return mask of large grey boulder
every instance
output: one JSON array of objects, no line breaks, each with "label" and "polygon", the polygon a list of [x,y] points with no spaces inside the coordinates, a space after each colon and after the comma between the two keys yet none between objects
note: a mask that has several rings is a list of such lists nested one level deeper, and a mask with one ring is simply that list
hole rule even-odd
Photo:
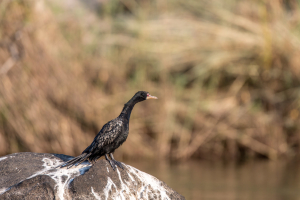
[{"label": "large grey boulder", "polygon": [[162,199],[183,199],[185,198],[173,190],[163,182],[152,176],[123,163],[124,170],[118,168],[114,172],[106,160],[99,160],[96,164],[92,166],[87,162],[75,167],[69,169],[63,168],[56,169],[55,167],[73,157],[60,154],[23,153],[15,153],[0,158],[0,199],[91,199],[103,199],[107,200],[112,199]]}]

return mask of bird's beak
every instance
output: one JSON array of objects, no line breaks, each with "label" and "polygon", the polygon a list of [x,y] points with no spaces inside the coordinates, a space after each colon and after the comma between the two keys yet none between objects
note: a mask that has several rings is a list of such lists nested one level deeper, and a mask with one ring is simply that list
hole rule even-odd
[{"label": "bird's beak", "polygon": [[159,99],[157,97],[153,96],[152,96],[149,94],[147,94],[147,99],[146,97],[147,101],[149,99]]}]

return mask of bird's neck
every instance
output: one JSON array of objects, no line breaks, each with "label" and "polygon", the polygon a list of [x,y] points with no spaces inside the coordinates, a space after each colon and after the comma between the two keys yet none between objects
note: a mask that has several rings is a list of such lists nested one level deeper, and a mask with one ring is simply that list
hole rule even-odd
[{"label": "bird's neck", "polygon": [[132,110],[136,103],[140,102],[139,101],[135,101],[131,99],[130,101],[129,101],[125,104],[121,113],[120,116],[122,115],[126,117],[128,120],[129,121]]}]

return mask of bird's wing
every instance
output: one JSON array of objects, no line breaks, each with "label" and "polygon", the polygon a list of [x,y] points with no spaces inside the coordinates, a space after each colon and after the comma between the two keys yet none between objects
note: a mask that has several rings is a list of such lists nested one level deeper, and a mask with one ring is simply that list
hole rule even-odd
[{"label": "bird's wing", "polygon": [[104,125],[98,134],[97,134],[92,143],[87,149],[82,152],[85,153],[93,152],[94,150],[103,148],[103,147],[112,143],[118,137],[122,130],[122,121],[118,120],[114,119],[116,120],[113,120]]}]

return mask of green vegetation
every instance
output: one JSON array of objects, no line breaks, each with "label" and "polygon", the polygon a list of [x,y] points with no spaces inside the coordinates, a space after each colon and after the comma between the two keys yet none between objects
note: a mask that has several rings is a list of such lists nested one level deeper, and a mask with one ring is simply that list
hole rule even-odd
[{"label": "green vegetation", "polygon": [[58,1],[14,1],[2,0],[0,7],[0,153],[5,154],[20,151],[48,152],[77,155],[88,145],[104,123],[118,115],[124,103],[138,90],[146,90],[159,97],[159,101],[153,101],[141,104],[135,108],[131,118],[129,139],[115,155],[121,159],[144,158],[166,158],[181,160],[192,158],[201,159],[229,159],[236,160],[263,157],[269,159],[276,159],[282,157],[295,157],[300,155],[299,121],[300,69],[300,21],[298,3],[292,0],[282,2],[278,0],[252,1],[199,1],[195,0],[151,1],[116,0],[99,3],[64,2]]}]

